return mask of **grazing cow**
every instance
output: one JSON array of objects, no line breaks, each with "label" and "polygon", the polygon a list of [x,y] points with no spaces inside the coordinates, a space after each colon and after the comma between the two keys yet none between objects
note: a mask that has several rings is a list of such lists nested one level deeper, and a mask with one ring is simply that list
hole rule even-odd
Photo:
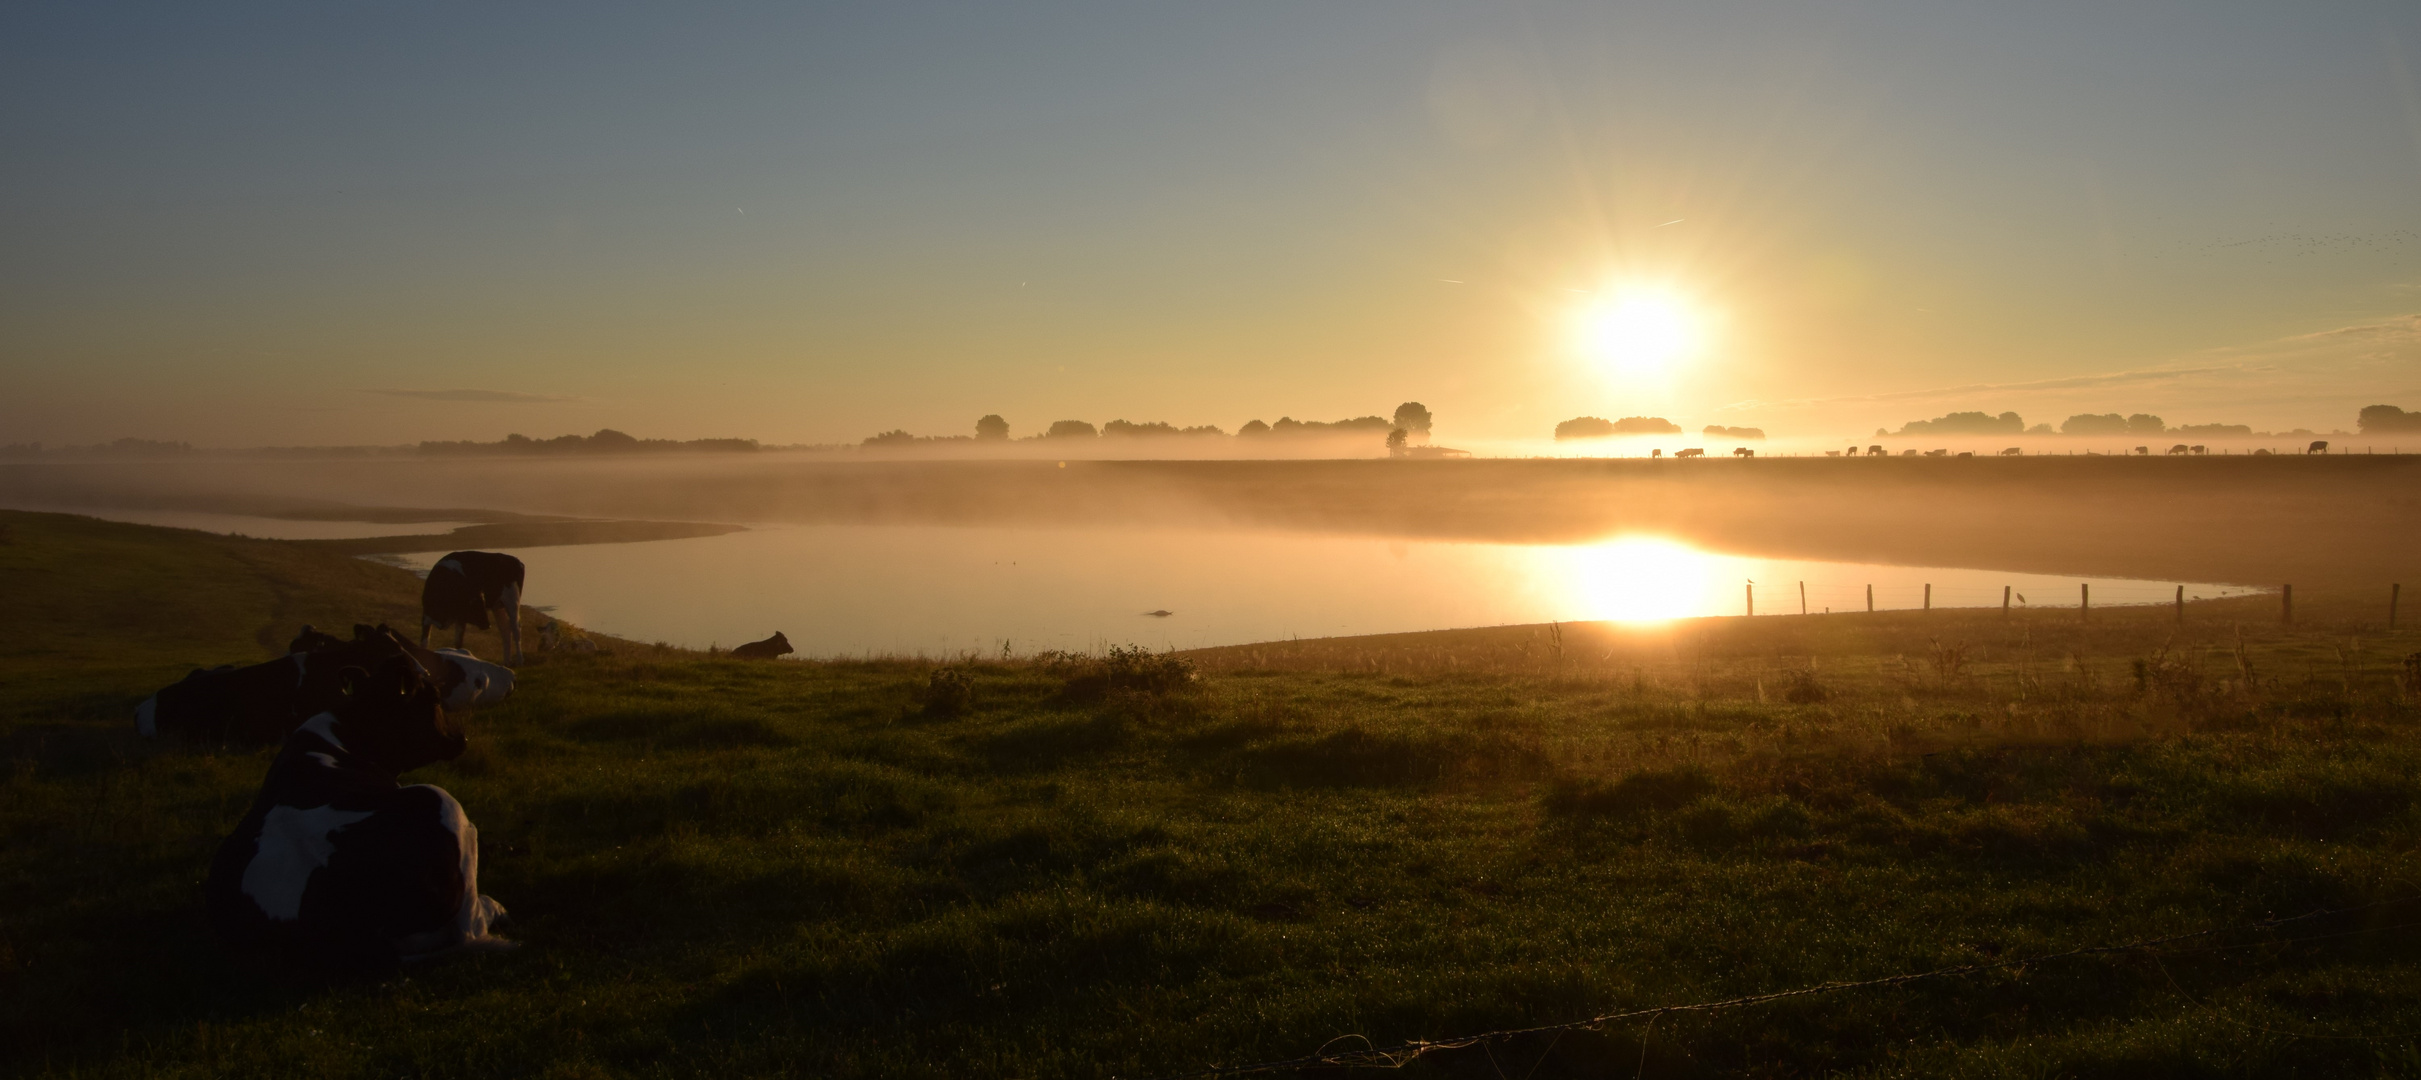
[{"label": "grazing cow", "polygon": [[2023,452],[2021,447],[2010,447],[1999,452],[1999,456],[2022,456]]},{"label": "grazing cow", "polygon": [[2150,449],[2146,446],[2139,446],[2133,449],[2134,456],[2148,456]]},{"label": "grazing cow", "polygon": [[1925,452],[1924,456],[1929,457],[1945,457],[1949,455],[1947,449],[1933,449]]},{"label": "grazing cow", "polygon": [[1659,448],[1651,449],[1651,459],[1660,459],[1663,455],[1663,451]]},{"label": "grazing cow", "polygon": [[1917,456],[1919,452],[1915,449],[1911,448],[1909,449],[1905,449],[1901,452],[1901,456],[1905,457],[1912,456]]},{"label": "grazing cow", "polygon": [[1755,456],[1755,449],[1744,447],[1736,447],[1731,454],[1737,458],[1751,458]]},{"label": "grazing cow", "polygon": [[[1834,450],[1825,451],[1826,456],[1838,457],[1842,457],[1842,451]],[[1854,447],[1853,449],[1853,457],[1854,455]]]},{"label": "grazing cow", "polygon": [[2312,441],[2306,451],[2306,455],[2315,454],[2325,454],[2328,449],[2330,444],[2326,441]]},{"label": "grazing cow", "polygon": [[775,659],[782,655],[795,652],[782,632],[778,631],[770,637],[760,641],[743,644],[733,648],[730,653],[733,658],[742,659]]},{"label": "grazing cow", "polygon": [[467,740],[447,725],[437,692],[406,659],[398,656],[369,671],[347,669],[339,702],[289,734],[244,819],[218,849],[203,890],[208,915],[216,931],[233,946],[313,967],[373,971],[461,947],[511,948],[490,931],[506,914],[495,901],[477,893],[478,833],[452,795],[433,785],[398,785],[399,774],[462,754]]},{"label": "grazing cow", "polygon": [[1872,445],[1867,448],[1867,455],[1870,457],[1885,456],[1885,451],[1883,447],[1879,445]]},{"label": "grazing cow", "polygon": [[2188,454],[2192,448],[2185,444],[2175,444],[2165,452],[2169,455],[2181,455]]},{"label": "grazing cow", "polygon": [[1676,451],[1673,457],[1680,458],[1691,458],[1702,457],[1704,453],[1703,448],[1688,448]]},{"label": "grazing cow", "polygon": [[504,640],[506,664],[517,665],[523,662],[518,614],[525,576],[524,563],[511,555],[475,551],[451,552],[433,566],[423,586],[420,645],[426,648],[431,627],[455,629],[455,648],[461,648],[467,627],[491,628],[490,614],[500,615],[497,625]]}]

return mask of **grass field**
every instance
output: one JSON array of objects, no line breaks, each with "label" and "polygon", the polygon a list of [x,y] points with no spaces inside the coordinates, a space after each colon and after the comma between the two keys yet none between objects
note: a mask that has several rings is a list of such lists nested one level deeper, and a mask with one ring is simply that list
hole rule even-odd
[{"label": "grass field", "polygon": [[1204,650],[1192,685],[1152,688],[1088,661],[754,663],[612,641],[602,654],[533,654],[512,701],[474,716],[469,754],[413,776],[454,791],[482,830],[484,890],[511,908],[521,951],[438,962],[386,981],[319,982],[257,969],[223,953],[202,925],[197,879],[250,798],[271,752],[146,744],[131,733],[131,705],[193,665],[267,657],[301,624],[406,619],[418,585],[407,573],[307,546],[0,512],[0,838],[0,1069],[23,1074],[222,1076],[1151,1076],[1308,1053],[1344,1035],[1392,1043],[2058,952],[2356,906],[2352,913],[2039,964],[1476,1045],[1421,1058],[1411,1076],[2421,1076],[2421,824],[2421,691],[2397,678],[2421,634],[2385,631],[2381,611],[2304,604],[2286,628],[2271,597],[2157,610],[1849,615],[1696,621],[1652,631],[1531,627]]}]

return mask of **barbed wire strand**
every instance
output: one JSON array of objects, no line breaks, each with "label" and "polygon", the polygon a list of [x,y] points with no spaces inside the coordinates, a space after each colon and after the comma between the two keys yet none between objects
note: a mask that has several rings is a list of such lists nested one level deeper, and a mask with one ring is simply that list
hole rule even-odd
[{"label": "barbed wire strand", "polygon": [[[1222,1066],[1153,1078],[1157,1080],[1199,1080],[1313,1068],[1401,1068],[1434,1051],[1460,1049],[1522,1036],[1593,1029],[1615,1022],[1647,1018],[1652,1022],[1671,1013],[1712,1012],[1807,996],[1903,985],[1916,982],[2083,957],[2150,949],[2163,945],[2238,932],[2258,932],[2329,917],[2357,913],[2421,900],[2421,896],[2409,896],[2359,905],[2317,910],[2300,915],[2111,944],[2082,947],[2057,953],[1968,964],[1862,980],[1829,982],[1791,989],[1703,1002],[1657,1006],[1602,1014],[1579,1020],[1436,1039],[1413,1040],[1392,1046],[1329,1054],[1326,1048],[1350,1037],[1370,1041],[1364,1036],[1339,1036],[1311,1055],[1242,1065]],[[2318,935],[2314,940],[2348,935]]]}]

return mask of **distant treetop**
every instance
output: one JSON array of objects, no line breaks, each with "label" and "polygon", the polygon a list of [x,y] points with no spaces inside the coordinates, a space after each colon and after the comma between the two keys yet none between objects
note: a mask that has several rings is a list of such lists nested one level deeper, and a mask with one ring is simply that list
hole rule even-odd
[{"label": "distant treetop", "polygon": [[1707,425],[1702,430],[1703,435],[1713,438],[1730,438],[1754,440],[1762,440],[1767,437],[1763,429],[1754,427],[1733,427],[1717,425]]},{"label": "distant treetop", "polygon": [[2397,406],[2380,404],[2364,407],[2358,414],[2358,429],[2364,434],[2421,433],[2421,411],[2406,411]]},{"label": "distant treetop", "polygon": [[501,441],[490,443],[471,441],[424,441],[418,446],[419,452],[433,454],[530,453],[534,454],[663,452],[676,451],[752,452],[762,449],[756,440],[735,438],[684,440],[640,439],[615,429],[601,429],[591,436],[567,435],[541,440],[510,433]]},{"label": "distant treetop", "polygon": [[[1878,428],[1876,435],[1987,435],[2027,433],[2027,427],[2017,412],[2004,412],[1995,416],[1979,411],[1969,412],[1955,412],[1930,420],[1909,421],[1897,434]],[[2047,433],[2049,425],[2040,425]]]},{"label": "distant treetop", "polygon": [[1006,420],[997,414],[988,414],[978,419],[975,426],[976,438],[981,441],[1003,441],[1009,438],[1010,429]]}]

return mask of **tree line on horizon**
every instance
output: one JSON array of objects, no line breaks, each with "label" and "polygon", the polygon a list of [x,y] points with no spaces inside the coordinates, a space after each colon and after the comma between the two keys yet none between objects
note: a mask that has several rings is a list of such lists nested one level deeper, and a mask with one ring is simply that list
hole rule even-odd
[{"label": "tree line on horizon", "polygon": [[1010,423],[998,414],[987,414],[976,421],[974,435],[917,436],[901,428],[865,438],[861,445],[871,447],[905,447],[944,444],[966,444],[1163,437],[1230,438],[1329,436],[1383,437],[1392,448],[1428,440],[1435,420],[1429,410],[1418,402],[1405,402],[1397,407],[1392,418],[1371,415],[1334,421],[1299,421],[1284,415],[1274,424],[1253,418],[1231,434],[1214,425],[1178,426],[1162,421],[1134,422],[1119,418],[1098,426],[1083,420],[1056,420],[1040,433],[1012,438]]},{"label": "tree line on horizon", "polygon": [[[1604,438],[1626,435],[1676,435],[1685,433],[1680,425],[1661,417],[1630,416],[1611,421],[1595,416],[1581,416],[1556,424],[1553,437],[1558,441]],[[1704,437],[1750,440],[1764,440],[1767,434],[1761,428],[1707,425],[1700,430]]]},{"label": "tree line on horizon", "polygon": [[[1874,437],[1934,435],[2057,435],[2103,437],[2120,436],[2243,437],[2302,436],[2322,434],[2304,429],[2276,433],[2255,431],[2247,424],[2210,423],[2169,426],[2161,416],[2145,413],[2123,415],[2116,413],[2071,415],[2056,430],[2046,422],[2028,426],[2014,410],[1995,415],[1979,411],[1963,411],[1927,420],[1907,421],[1898,432],[1878,427]],[[2359,410],[2356,427],[2361,434],[2421,433],[2421,411],[2408,412],[2394,405],[2372,405]]]}]

